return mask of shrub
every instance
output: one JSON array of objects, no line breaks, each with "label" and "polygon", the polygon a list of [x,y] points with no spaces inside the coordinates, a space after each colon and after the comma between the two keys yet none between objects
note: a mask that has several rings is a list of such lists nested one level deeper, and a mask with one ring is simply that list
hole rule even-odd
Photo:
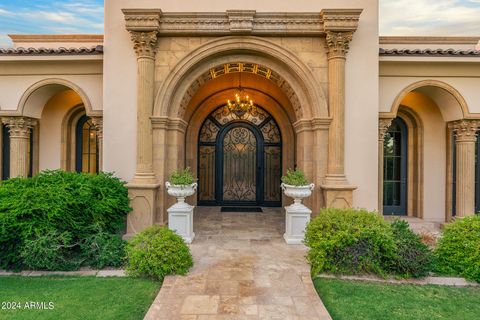
[{"label": "shrub", "polygon": [[439,241],[436,249],[434,253],[436,260],[436,271],[443,274],[458,275],[480,282],[480,215],[469,217],[458,219],[454,222],[445,226],[443,234]]},{"label": "shrub", "polygon": [[[39,236],[44,232],[45,236],[62,235],[68,235],[68,239],[57,253],[63,255],[63,259],[53,259],[54,263],[46,263],[41,266],[42,269],[68,269],[73,268],[69,262],[62,267],[57,264],[70,259],[74,261],[81,259],[82,253],[79,247],[80,243],[100,231],[111,234],[117,234],[124,228],[126,215],[130,210],[129,205],[128,192],[123,182],[107,173],[101,173],[97,175],[82,174],[58,170],[54,171],[45,171],[32,178],[16,178],[4,181],[0,185],[0,268],[19,270],[28,265],[21,259],[27,259],[29,246],[38,246],[39,251],[46,242],[54,240]],[[31,261],[30,268],[35,265]]]},{"label": "shrub", "polygon": [[391,223],[393,233],[394,241],[396,245],[396,252],[395,257],[389,269],[393,273],[405,277],[423,277],[427,275],[431,269],[432,258],[432,254],[428,246],[422,243],[421,237],[414,233],[409,227],[409,225],[406,221],[396,220]]},{"label": "shrub", "polygon": [[304,174],[302,170],[296,169],[295,170],[287,169],[287,171],[286,175],[281,177],[281,181],[284,183],[288,185],[297,186],[304,186],[309,184],[309,183]]},{"label": "shrub", "polygon": [[326,208],[322,210],[318,216],[307,226],[305,237],[305,243],[310,248],[307,256],[312,268],[312,274],[323,272],[354,274],[363,273],[374,273],[382,275],[388,272],[388,268],[395,254],[395,244],[393,240],[392,228],[378,213],[363,210]]},{"label": "shrub", "polygon": [[193,261],[188,247],[180,236],[165,227],[157,226],[152,226],[134,236],[128,243],[126,248],[127,258],[127,273],[132,276],[142,276],[162,280],[166,275],[173,274],[179,274],[183,275],[187,273],[189,268],[193,266]]},{"label": "shrub", "polygon": [[73,243],[71,234],[67,231],[60,233],[54,230],[45,231],[43,230],[37,229],[34,236],[30,239],[26,239],[20,253],[24,265],[30,269],[35,270],[65,270],[65,271],[78,269],[81,263],[82,262],[74,257],[72,248],[73,248],[77,245]]},{"label": "shrub", "polygon": [[85,239],[80,245],[81,250],[85,260],[88,265],[97,269],[101,269],[107,266],[114,267],[119,267],[123,265],[125,256],[125,246],[126,242],[122,240],[121,236],[116,234],[111,234],[100,231]]},{"label": "shrub", "polygon": [[174,170],[170,176],[169,182],[173,185],[189,185],[195,182],[195,180],[192,173],[191,172],[189,167],[186,168],[182,170]]}]

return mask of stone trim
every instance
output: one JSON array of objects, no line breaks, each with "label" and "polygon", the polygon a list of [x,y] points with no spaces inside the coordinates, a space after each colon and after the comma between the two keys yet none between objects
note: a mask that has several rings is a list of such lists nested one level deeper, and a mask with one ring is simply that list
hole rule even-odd
[{"label": "stone trim", "polygon": [[324,36],[326,30],[341,32],[353,31],[357,29],[361,9],[325,9],[318,13],[275,13],[257,12],[253,10],[228,10],[224,12],[197,12],[193,13],[175,12],[163,12],[159,9],[123,9],[128,31],[158,31],[160,36],[184,36],[197,35],[220,36],[238,34],[243,34],[265,36]]}]

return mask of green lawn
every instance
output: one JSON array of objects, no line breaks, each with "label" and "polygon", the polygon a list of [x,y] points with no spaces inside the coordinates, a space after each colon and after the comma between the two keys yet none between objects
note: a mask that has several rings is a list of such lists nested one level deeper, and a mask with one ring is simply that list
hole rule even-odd
[{"label": "green lawn", "polygon": [[[112,277],[108,278],[82,277],[0,277],[0,319],[32,319],[36,320],[49,319],[80,319],[84,320],[97,319],[142,319],[156,295],[161,285],[159,282],[141,279],[123,278]],[[14,302],[22,306],[22,310],[6,310],[1,308],[12,308],[5,302]],[[53,303],[53,310],[38,310],[42,302],[48,307],[49,302]],[[34,306],[38,309],[25,309],[25,304],[31,301],[40,303]]]},{"label": "green lawn", "polygon": [[433,320],[437,319],[460,320],[480,319],[480,288],[476,287],[459,288],[443,286],[398,285],[361,282],[317,278],[314,282],[318,293],[334,320],[358,320],[369,319],[380,320],[384,319],[393,320],[404,320]]}]

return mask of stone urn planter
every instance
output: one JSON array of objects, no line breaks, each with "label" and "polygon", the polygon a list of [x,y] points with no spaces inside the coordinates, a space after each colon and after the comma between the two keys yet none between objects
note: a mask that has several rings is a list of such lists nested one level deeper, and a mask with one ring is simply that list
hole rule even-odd
[{"label": "stone urn planter", "polygon": [[[294,199],[294,203],[289,206],[285,207],[286,217],[286,229],[284,234],[284,238],[287,244],[302,244],[304,239],[305,229],[310,220],[312,211],[302,203],[303,199],[311,196],[315,186],[313,183],[309,184],[301,171],[291,171],[287,171],[287,176],[282,177],[282,182],[281,187],[285,195]],[[289,180],[297,184],[298,185],[288,184]]]},{"label": "stone urn planter", "polygon": [[[195,194],[197,187],[197,183],[195,182],[187,184],[175,184],[172,182],[167,181],[165,184],[168,194],[177,198],[177,202],[169,208],[167,209],[168,215],[168,228],[176,232],[183,238],[186,243],[191,243],[195,236],[193,229],[193,217],[194,207],[185,202],[185,198]],[[181,172],[175,171],[171,177],[171,181],[174,180],[193,181],[193,178],[188,168]],[[189,177],[186,179],[178,179],[181,178]]]}]

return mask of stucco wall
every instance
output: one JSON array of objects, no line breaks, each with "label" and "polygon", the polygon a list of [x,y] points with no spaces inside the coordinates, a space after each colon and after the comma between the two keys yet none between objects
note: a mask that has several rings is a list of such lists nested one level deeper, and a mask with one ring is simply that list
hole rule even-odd
[{"label": "stucco wall", "polygon": [[[104,138],[105,144],[104,169],[117,172],[123,179],[132,179],[135,168],[135,154],[136,126],[134,120],[136,116],[136,58],[129,35],[125,28],[124,18],[121,9],[126,8],[159,8],[166,12],[224,12],[231,9],[252,9],[262,12],[319,12],[326,8],[361,8],[365,11],[361,14],[359,29],[355,34],[348,57],[346,69],[346,173],[351,184],[359,186],[354,195],[354,205],[374,209],[377,201],[377,145],[378,91],[378,23],[377,1],[372,0],[354,1],[328,1],[316,2],[307,0],[291,1],[283,0],[251,1],[218,0],[205,2],[193,1],[166,1],[160,2],[152,0],[129,1],[125,0],[106,0],[105,5],[105,26],[104,95]],[[326,74],[314,68],[322,68],[325,63],[325,59],[320,60],[305,51],[298,50],[300,57],[313,68],[318,81],[325,83]],[[185,53],[181,46],[185,39],[170,45],[180,46],[178,52],[164,57],[157,57],[157,75],[168,73],[168,68],[161,69],[158,60],[167,59],[173,64]],[[189,39],[188,46],[197,46],[208,39],[199,38],[192,43]],[[292,39],[287,42],[301,42],[301,39]]]},{"label": "stucco wall", "polygon": [[39,128],[40,132],[39,139],[39,170],[50,169],[56,169],[61,168],[61,161],[62,157],[61,152],[62,132],[62,122],[67,112],[73,107],[82,103],[80,98],[76,93],[71,90],[67,90],[57,94],[48,101],[43,110],[41,118],[39,121]]},{"label": "stucco wall", "polygon": [[417,114],[421,121],[423,126],[423,193],[424,197],[423,202],[423,218],[428,221],[444,222],[445,218],[446,163],[446,124],[438,107],[432,99],[423,94],[414,92],[407,95],[401,104],[410,108]]},{"label": "stucco wall", "polygon": [[[0,111],[4,113],[16,110],[19,106],[22,97],[28,89],[40,81],[47,79],[61,79],[71,83],[77,86],[83,91],[90,102],[93,110],[102,110],[103,104],[103,67],[101,57],[90,58],[86,60],[75,61],[75,59],[65,60],[61,57],[55,56],[39,58],[27,57],[15,57],[16,61],[5,60],[11,57],[0,57],[0,86],[1,90],[0,99]],[[35,113],[39,116],[45,103],[56,93],[54,89],[50,94],[46,94],[41,98],[42,102],[34,107],[38,109]]]}]

